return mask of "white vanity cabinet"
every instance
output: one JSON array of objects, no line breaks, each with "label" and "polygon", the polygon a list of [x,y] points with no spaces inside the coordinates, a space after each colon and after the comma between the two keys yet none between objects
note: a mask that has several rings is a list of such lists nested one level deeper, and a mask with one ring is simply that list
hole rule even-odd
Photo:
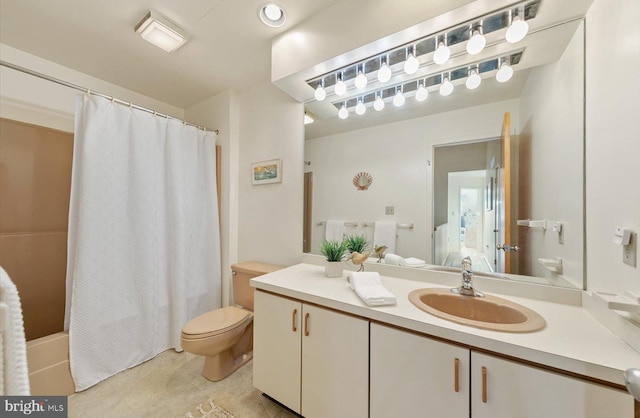
[{"label": "white vanity cabinet", "polygon": [[468,417],[479,418],[606,418],[611,417],[630,418],[634,417],[634,402],[632,397],[625,392],[571,377],[497,357],[476,352],[464,347],[442,342],[428,337],[386,326],[372,323],[370,327],[370,418],[401,416]]},{"label": "white vanity cabinet", "polygon": [[634,414],[634,400],[628,393],[578,379],[488,355],[472,351],[471,358],[472,369],[471,374],[471,408],[474,418],[584,418],[625,417],[632,418]]},{"label": "white vanity cabinet", "polygon": [[370,418],[407,417],[469,417],[469,405],[470,388],[469,383],[470,361],[470,349],[457,346],[386,326],[372,323],[370,331],[370,355],[371,359],[370,380]]},{"label": "white vanity cabinet", "polygon": [[369,349],[369,321],[359,318],[256,290],[254,310],[254,351],[253,370],[255,387],[300,414],[308,418],[339,417],[368,417]]}]

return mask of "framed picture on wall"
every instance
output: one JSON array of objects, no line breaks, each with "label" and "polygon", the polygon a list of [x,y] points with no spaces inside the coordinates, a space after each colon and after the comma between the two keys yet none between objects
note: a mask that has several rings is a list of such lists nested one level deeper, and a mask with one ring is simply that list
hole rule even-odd
[{"label": "framed picture on wall", "polygon": [[253,185],[258,185],[274,183],[278,183],[282,181],[282,170],[281,159],[274,159],[271,160],[253,163],[251,165],[251,176]]}]

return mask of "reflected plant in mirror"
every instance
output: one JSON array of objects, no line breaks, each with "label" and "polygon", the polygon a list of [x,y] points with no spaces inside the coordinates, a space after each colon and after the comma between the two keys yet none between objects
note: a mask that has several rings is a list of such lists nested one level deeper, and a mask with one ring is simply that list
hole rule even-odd
[{"label": "reflected plant in mirror", "polygon": [[345,235],[344,240],[347,250],[349,253],[357,252],[361,254],[368,250],[370,246],[369,240],[367,239],[366,235],[362,234],[363,235]]},{"label": "reflected plant in mirror", "polygon": [[[514,74],[507,84],[486,76],[478,89],[464,89],[464,81],[455,81],[456,93],[446,97],[433,93],[423,103],[409,98],[400,112],[368,112],[365,117],[343,120],[331,116],[306,126],[305,160],[313,162],[304,170],[314,173],[313,189],[310,194],[312,212],[309,221],[311,252],[321,253],[325,230],[318,222],[325,219],[349,219],[359,223],[350,234],[363,236],[373,243],[375,221],[395,221],[399,224],[413,223],[413,229],[397,229],[394,253],[405,258],[414,257],[428,261],[428,265],[420,268],[459,271],[461,259],[469,255],[473,260],[474,271],[481,275],[564,287],[583,288],[584,266],[583,156],[584,144],[584,24],[580,18],[529,34],[523,42],[520,62],[513,66]],[[341,179],[352,177],[357,161],[366,162],[367,172],[376,177],[376,186],[363,193]],[[562,269],[553,271],[542,260],[561,259]],[[393,215],[385,213],[385,207],[394,207]]]}]

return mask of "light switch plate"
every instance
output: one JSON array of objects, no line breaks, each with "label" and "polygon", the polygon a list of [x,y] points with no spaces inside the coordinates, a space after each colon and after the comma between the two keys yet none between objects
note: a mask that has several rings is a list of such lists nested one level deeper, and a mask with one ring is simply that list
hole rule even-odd
[{"label": "light switch plate", "polygon": [[394,206],[386,206],[385,209],[385,215],[394,215]]},{"label": "light switch plate", "polygon": [[622,249],[623,251],[623,262],[629,266],[636,267],[637,251],[637,233],[632,232],[630,241],[628,245],[624,245]]}]

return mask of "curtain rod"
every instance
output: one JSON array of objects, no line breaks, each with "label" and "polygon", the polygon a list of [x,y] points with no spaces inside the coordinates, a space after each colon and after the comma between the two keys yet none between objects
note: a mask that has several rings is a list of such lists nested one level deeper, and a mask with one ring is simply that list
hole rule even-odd
[{"label": "curtain rod", "polygon": [[[206,127],[187,122],[183,119],[174,117],[170,115],[160,113],[154,110],[150,109],[124,101],[108,95],[94,91],[90,89],[43,74],[2,60],[0,60],[0,65],[17,71],[21,72],[49,81],[74,89],[78,90],[91,95],[91,94],[108,99],[116,103],[124,105],[162,117],[169,119],[178,120],[189,126],[193,126],[199,129],[207,130]],[[213,130],[218,136],[219,130]]]}]

